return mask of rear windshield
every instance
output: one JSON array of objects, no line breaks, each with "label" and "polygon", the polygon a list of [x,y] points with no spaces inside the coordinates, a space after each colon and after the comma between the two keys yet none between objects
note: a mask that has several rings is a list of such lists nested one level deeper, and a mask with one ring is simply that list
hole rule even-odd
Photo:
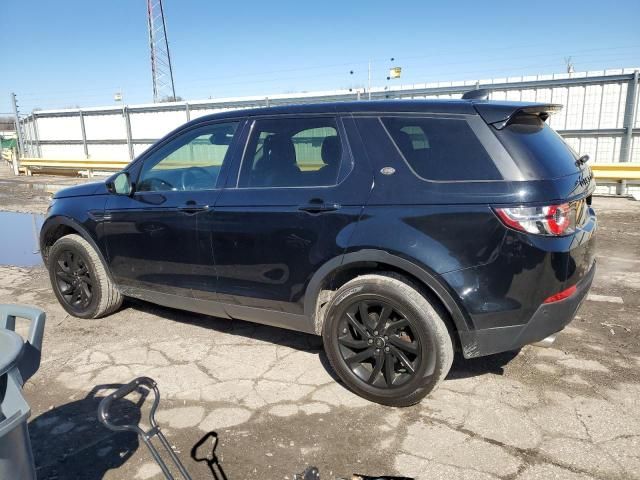
[{"label": "rear windshield", "polygon": [[501,174],[471,128],[465,120],[416,117],[385,117],[382,121],[402,155],[415,173],[421,178],[436,181],[473,181],[502,180]]},{"label": "rear windshield", "polygon": [[580,170],[576,165],[577,155],[556,132],[537,116],[524,114],[518,116],[512,123],[500,130],[494,130],[496,134],[526,177],[534,179],[550,179],[574,174]]}]

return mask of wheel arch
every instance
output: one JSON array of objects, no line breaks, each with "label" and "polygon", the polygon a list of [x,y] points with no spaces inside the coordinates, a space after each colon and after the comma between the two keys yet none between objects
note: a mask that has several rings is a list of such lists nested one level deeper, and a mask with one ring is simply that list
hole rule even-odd
[{"label": "wheel arch", "polygon": [[48,254],[51,247],[58,239],[71,234],[75,234],[79,235],[90,244],[97,254],[104,266],[107,274],[111,275],[107,267],[106,259],[94,239],[86,228],[79,222],[69,217],[63,216],[54,216],[46,219],[41,229],[40,236],[40,249],[43,260],[46,267],[48,264]]},{"label": "wheel arch", "polygon": [[442,280],[438,279],[435,273],[430,272],[408,260],[385,251],[370,249],[367,249],[349,253],[326,262],[314,275],[308,285],[305,296],[304,307],[305,315],[312,321],[314,330],[317,334],[321,333],[324,320],[323,306],[330,300],[330,293],[351,279],[363,274],[379,271],[392,271],[404,275],[422,287],[438,301],[449,315],[451,323],[450,327],[457,332],[470,330],[469,320]]}]

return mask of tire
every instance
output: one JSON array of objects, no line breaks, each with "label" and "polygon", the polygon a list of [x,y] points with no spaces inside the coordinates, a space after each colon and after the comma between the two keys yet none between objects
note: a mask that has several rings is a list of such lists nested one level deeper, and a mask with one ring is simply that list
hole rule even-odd
[{"label": "tire", "polygon": [[99,318],[113,313],[122,305],[123,297],[111,279],[95,249],[83,238],[75,233],[59,238],[50,249],[48,264],[49,275],[53,290],[60,304],[71,315],[79,318],[92,319]]},{"label": "tire", "polygon": [[452,339],[439,308],[432,305],[416,286],[407,279],[394,273],[380,273],[360,276],[348,282],[337,291],[328,304],[322,333],[325,351],[332,367],[340,378],[351,390],[365,399],[385,405],[401,407],[415,404],[435,389],[446,376],[453,362],[454,350]]}]

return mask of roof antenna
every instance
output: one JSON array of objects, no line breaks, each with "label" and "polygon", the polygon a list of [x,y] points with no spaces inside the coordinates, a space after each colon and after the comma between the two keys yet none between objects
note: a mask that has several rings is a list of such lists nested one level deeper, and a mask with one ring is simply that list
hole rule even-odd
[{"label": "roof antenna", "polygon": [[488,100],[491,92],[487,89],[476,88],[476,89],[465,92],[462,96],[462,100]]}]

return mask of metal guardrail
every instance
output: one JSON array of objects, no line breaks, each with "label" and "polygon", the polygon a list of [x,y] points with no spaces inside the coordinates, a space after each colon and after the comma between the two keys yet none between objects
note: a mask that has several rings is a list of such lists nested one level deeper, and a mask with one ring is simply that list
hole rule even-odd
[{"label": "metal guardrail", "polygon": [[615,164],[596,164],[590,165],[596,179],[597,180],[621,181],[625,180],[640,181],[640,164],[636,163],[617,163]]},{"label": "metal guardrail", "polygon": [[17,156],[16,151],[12,149],[2,149],[1,156],[2,160],[9,166],[13,169],[14,175],[19,175],[22,171],[24,174],[24,170],[19,168],[17,160],[16,161]]},{"label": "metal guardrail", "polygon": [[[63,171],[79,173],[86,172],[87,176],[92,177],[95,172],[114,172],[124,169],[130,162],[126,160],[101,160],[79,159],[55,159],[33,158],[20,158],[19,163],[20,167],[26,175],[33,175],[34,172],[43,171]],[[311,164],[307,164],[301,167],[304,170],[311,170],[319,168],[321,165]],[[161,168],[166,168],[179,167],[181,164],[166,164]],[[204,167],[210,165],[210,162],[202,162],[200,166]],[[194,165],[198,165],[197,161]]]},{"label": "metal guardrail", "polygon": [[21,168],[24,168],[27,175],[32,175],[34,171],[64,170],[79,173],[85,171],[88,177],[92,177],[95,171],[113,172],[121,170],[127,166],[130,162],[126,160],[100,160],[78,159],[54,159],[32,158],[21,158],[19,162]]}]

